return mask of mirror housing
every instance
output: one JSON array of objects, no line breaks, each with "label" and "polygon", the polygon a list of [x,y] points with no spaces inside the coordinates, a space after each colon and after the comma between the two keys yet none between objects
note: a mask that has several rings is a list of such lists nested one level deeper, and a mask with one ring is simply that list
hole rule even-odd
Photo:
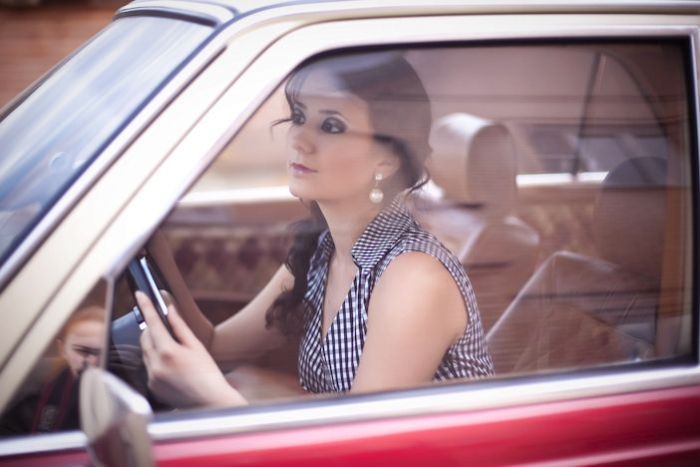
[{"label": "mirror housing", "polygon": [[150,437],[148,433],[148,424],[152,417],[152,410],[146,399],[120,380],[103,369],[97,368],[89,368],[81,375],[80,392],[80,414],[81,426],[88,440],[89,452],[94,465],[105,466],[154,466]]}]

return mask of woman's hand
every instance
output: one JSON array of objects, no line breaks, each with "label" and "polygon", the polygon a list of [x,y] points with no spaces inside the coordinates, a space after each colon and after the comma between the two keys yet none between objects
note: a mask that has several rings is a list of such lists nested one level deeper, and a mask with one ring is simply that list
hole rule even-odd
[{"label": "woman's hand", "polygon": [[141,334],[140,341],[143,353],[144,362],[148,372],[148,385],[150,390],[164,402],[177,407],[184,407],[197,405],[218,406],[243,405],[247,402],[233,387],[229,385],[212,357],[179,315],[174,305],[169,300],[168,307],[168,319],[177,341],[170,335],[147,296],[141,292],[136,292],[136,298],[140,309],[148,326]]}]

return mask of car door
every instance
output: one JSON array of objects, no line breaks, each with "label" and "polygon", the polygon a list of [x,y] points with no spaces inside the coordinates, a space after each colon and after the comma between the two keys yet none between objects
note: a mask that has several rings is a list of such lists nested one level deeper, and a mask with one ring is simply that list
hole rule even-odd
[{"label": "car door", "polygon": [[[131,184],[131,194],[103,212],[104,220],[89,235],[88,248],[76,257],[39,321],[54,327],[100,277],[114,288],[127,262],[180,200],[180,206],[197,206],[197,189],[189,189],[221,153],[245,136],[259,109],[295,67],[318,54],[363,47],[399,48],[430,65],[432,57],[443,57],[440,73],[457,73],[445,58],[476,50],[485,57],[480,66],[497,62],[505,47],[511,47],[510,61],[537,56],[532,50],[545,46],[545,52],[582,45],[579,56],[589,64],[625,55],[619,48],[632,47],[625,57],[638,56],[631,63],[642,69],[660,45],[678,56],[676,73],[687,87],[669,94],[665,111],[643,102],[654,97],[641,92],[620,92],[629,83],[617,75],[609,82],[613,89],[583,87],[561,115],[534,114],[553,94],[508,95],[501,93],[485,105],[477,101],[484,96],[468,86],[470,75],[459,76],[451,86],[465,85],[464,98],[470,105],[453,109],[445,104],[442,113],[479,112],[483,118],[496,119],[499,102],[520,98],[525,102],[517,109],[527,124],[562,125],[579,131],[574,145],[581,141],[581,129],[592,124],[591,102],[597,93],[633,102],[625,109],[634,117],[653,108],[662,114],[640,117],[666,126],[659,134],[648,128],[631,128],[630,117],[599,106],[595,112],[625,127],[626,141],[649,133],[668,147],[663,158],[676,164],[679,179],[663,184],[670,212],[662,250],[664,295],[676,312],[654,318],[654,336],[640,343],[638,323],[623,322],[610,333],[606,319],[596,321],[593,333],[604,340],[583,340],[579,351],[592,343],[624,349],[624,356],[594,355],[597,360],[576,359],[561,363],[534,353],[527,362],[540,362],[534,366],[511,366],[495,378],[334,399],[289,401],[251,407],[161,414],[150,425],[156,459],[161,464],[214,463],[259,463],[264,465],[385,463],[389,460],[408,464],[441,463],[612,463],[698,460],[700,435],[694,415],[700,404],[697,361],[697,316],[693,270],[695,259],[692,207],[696,161],[696,80],[694,74],[697,17],[635,14],[503,14],[442,14],[401,16],[396,10],[385,17],[342,19],[343,7],[315,17],[291,6],[283,20],[263,19],[253,28],[230,34],[228,47],[202,76],[131,147],[87,195],[48,241],[32,264],[38,270],[64,240],[80,231],[84,216],[94,216],[107,194],[137,169],[141,160],[172,127],[169,123],[203,91],[208,78],[219,84],[225,75],[233,83],[171,149],[161,149],[158,164]],[[579,224],[572,225],[563,237],[545,236],[568,244],[546,245],[531,277],[499,317],[488,337],[495,353],[511,342],[532,343],[506,331],[532,289],[527,286],[562,263],[560,249],[574,249],[575,257],[564,255],[576,271],[603,263],[586,261],[591,245],[576,249]],[[580,173],[613,172],[607,169],[558,172],[550,167],[540,173],[561,181],[554,188],[521,171],[520,184],[528,180],[569,208],[582,201],[592,204],[602,180],[587,185]],[[292,24],[314,23],[321,17],[327,19],[284,34],[245,67],[241,65],[239,40],[258,34],[269,39]],[[231,204],[246,205],[245,194],[272,205],[289,201],[240,184]],[[52,459],[60,462],[85,458],[83,439],[76,435]],[[33,462],[48,454],[43,449],[17,451],[17,461]],[[435,88],[431,97],[450,105],[454,96]],[[618,333],[627,323],[634,327],[634,339],[620,338]],[[509,131],[528,141],[511,117]],[[588,72],[587,76],[605,83],[605,76]],[[484,73],[481,79],[505,79],[500,75]],[[571,213],[566,213],[553,219],[565,223]],[[570,302],[558,302],[558,308],[572,308]],[[537,212],[523,217],[532,224]],[[285,216],[271,213],[271,223]],[[231,67],[242,72],[234,81]],[[527,355],[532,347],[515,347]],[[349,13],[364,17],[362,8]],[[576,76],[564,75],[561,80],[576,80]],[[522,64],[514,70],[533,70]],[[578,322],[588,326],[589,316]],[[29,338],[21,349],[34,344]]]}]

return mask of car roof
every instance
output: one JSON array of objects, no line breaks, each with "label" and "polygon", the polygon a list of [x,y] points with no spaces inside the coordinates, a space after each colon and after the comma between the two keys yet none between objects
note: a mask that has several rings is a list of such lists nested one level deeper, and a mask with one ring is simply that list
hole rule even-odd
[{"label": "car roof", "polygon": [[317,11],[330,10],[338,8],[355,8],[375,12],[383,10],[385,14],[393,10],[405,13],[414,12],[434,13],[442,10],[452,12],[457,10],[468,11],[484,11],[491,10],[510,13],[541,12],[551,11],[562,12],[605,11],[609,12],[620,11],[631,12],[685,10],[691,9],[700,13],[700,0],[370,0],[199,0],[193,1],[171,0],[134,0],[125,7],[135,6],[154,6],[161,10],[171,8],[182,10],[201,5],[224,8],[239,17],[280,8],[300,6]]}]

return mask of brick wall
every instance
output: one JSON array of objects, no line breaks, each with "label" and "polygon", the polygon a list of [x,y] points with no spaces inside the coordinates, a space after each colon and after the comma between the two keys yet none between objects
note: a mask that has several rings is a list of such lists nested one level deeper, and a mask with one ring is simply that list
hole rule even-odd
[{"label": "brick wall", "polygon": [[[19,93],[110,22],[114,12],[126,2],[104,1],[53,1],[45,0],[37,6],[14,7],[0,6],[0,107],[4,106]],[[10,3],[0,0],[0,5]]]}]

